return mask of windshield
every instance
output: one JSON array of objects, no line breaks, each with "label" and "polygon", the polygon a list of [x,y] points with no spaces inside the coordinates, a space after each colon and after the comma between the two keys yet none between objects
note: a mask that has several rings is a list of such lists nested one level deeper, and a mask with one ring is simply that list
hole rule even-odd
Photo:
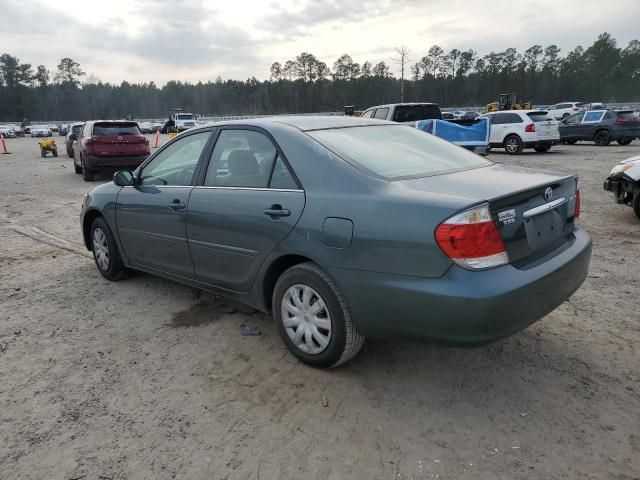
[{"label": "windshield", "polygon": [[550,120],[552,119],[547,115],[547,112],[541,111],[539,112],[530,112],[527,114],[532,121],[535,122],[540,122]]},{"label": "windshield", "polygon": [[82,129],[83,125],[76,125],[74,126],[73,126],[71,131],[75,134],[79,133]]},{"label": "windshield", "polygon": [[389,179],[426,176],[445,173],[455,170],[463,170],[477,168],[493,164],[481,157],[432,135],[408,126],[396,125],[377,125],[321,130],[307,132],[310,136],[350,163],[372,174]]},{"label": "windshield", "polygon": [[93,128],[93,136],[113,136],[136,135],[140,135],[141,133],[136,123],[126,122],[111,122],[107,123],[96,123]]},{"label": "windshield", "polygon": [[441,119],[442,117],[439,106],[437,105],[406,105],[404,106],[396,106],[394,113],[393,121],[398,122],[406,122],[430,119]]}]

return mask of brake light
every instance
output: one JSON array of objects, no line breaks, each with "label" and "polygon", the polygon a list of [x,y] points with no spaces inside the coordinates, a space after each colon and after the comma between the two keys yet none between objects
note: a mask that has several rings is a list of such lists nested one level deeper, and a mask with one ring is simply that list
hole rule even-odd
[{"label": "brake light", "polygon": [[533,122],[525,127],[525,132],[531,133],[535,132],[535,125]]},{"label": "brake light", "polygon": [[462,267],[469,269],[485,269],[507,264],[509,260],[501,237],[496,226],[491,217],[488,204],[484,204],[456,215],[446,220],[437,227],[435,231],[436,242],[446,256]]},{"label": "brake light", "polygon": [[580,214],[581,206],[580,197],[580,193],[579,189],[576,190],[575,199],[575,204],[574,217],[575,219],[579,218]]},{"label": "brake light", "polygon": [[580,111],[580,108],[576,107],[573,107],[572,110],[578,112],[576,111]]},{"label": "brake light", "polygon": [[629,118],[622,117],[618,116],[615,123],[627,123],[631,121]]}]

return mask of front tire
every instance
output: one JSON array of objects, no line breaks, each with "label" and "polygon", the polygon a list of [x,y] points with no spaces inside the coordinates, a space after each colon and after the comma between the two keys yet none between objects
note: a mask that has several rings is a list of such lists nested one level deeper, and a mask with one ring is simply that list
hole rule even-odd
[{"label": "front tire", "polygon": [[334,281],[318,266],[310,262],[297,265],[285,271],[277,281],[272,298],[272,311],[282,339],[291,353],[304,363],[314,367],[325,368],[335,367],[353,358],[360,350],[364,342],[364,337],[357,330],[353,323],[348,305]]},{"label": "front tire", "polygon": [[629,145],[633,140],[633,138],[625,137],[622,138],[617,140],[617,143],[624,146]]},{"label": "front tire", "polygon": [[524,146],[522,141],[518,135],[513,134],[506,137],[504,141],[504,146],[506,153],[512,155],[516,155],[522,153]]},{"label": "front tire", "polygon": [[611,137],[610,133],[606,130],[600,130],[595,133],[594,137],[594,141],[596,145],[601,146],[605,146],[609,145],[611,141]]},{"label": "front tire", "polygon": [[577,143],[578,140],[576,139],[566,139],[568,140],[564,140],[564,143],[569,145],[573,145]]},{"label": "front tire", "polygon": [[633,199],[632,203],[632,207],[634,212],[636,216],[640,219],[640,188],[635,190]]},{"label": "front tire", "polygon": [[551,148],[552,145],[550,144],[546,144],[544,145],[540,145],[534,146],[534,150],[539,153],[544,153],[548,152]]},{"label": "front tire", "polygon": [[119,280],[128,276],[130,272],[124,265],[111,230],[106,222],[102,217],[98,217],[93,222],[91,226],[90,234],[93,256],[97,267],[103,277],[111,281]]}]

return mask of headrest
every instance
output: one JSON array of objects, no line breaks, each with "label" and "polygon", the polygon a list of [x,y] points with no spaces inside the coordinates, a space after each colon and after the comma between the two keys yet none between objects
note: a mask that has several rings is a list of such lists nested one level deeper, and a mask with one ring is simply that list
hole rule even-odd
[{"label": "headrest", "polygon": [[236,175],[240,176],[249,175],[257,175],[260,173],[258,163],[253,153],[247,150],[233,150],[228,157],[228,167],[230,175]]}]

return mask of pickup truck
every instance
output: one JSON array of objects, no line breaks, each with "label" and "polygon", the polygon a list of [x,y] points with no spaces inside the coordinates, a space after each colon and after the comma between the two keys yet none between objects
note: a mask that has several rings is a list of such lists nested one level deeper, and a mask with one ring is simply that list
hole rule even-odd
[{"label": "pickup truck", "polygon": [[473,119],[467,118],[444,120],[439,105],[435,103],[398,103],[370,107],[362,113],[361,118],[373,118],[409,124],[419,129],[444,139],[450,142],[463,147],[476,153],[484,154],[488,151],[490,126],[488,119]]}]

